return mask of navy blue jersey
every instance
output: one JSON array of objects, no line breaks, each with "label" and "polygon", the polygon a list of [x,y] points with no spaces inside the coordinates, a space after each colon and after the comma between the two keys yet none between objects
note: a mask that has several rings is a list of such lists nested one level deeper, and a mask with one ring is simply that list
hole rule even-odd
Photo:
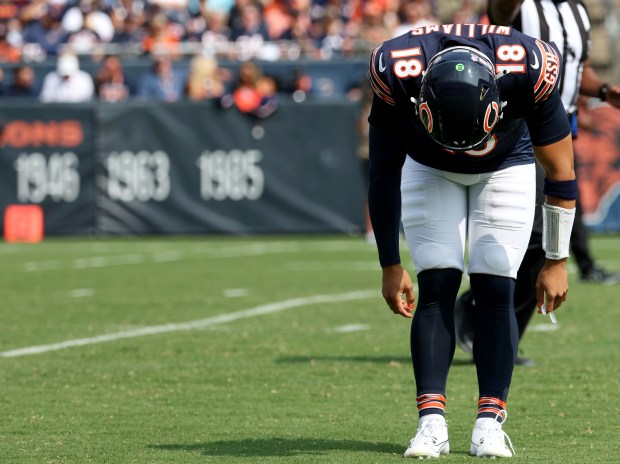
[{"label": "navy blue jersey", "polygon": [[[374,128],[391,132],[396,137],[404,137],[406,153],[420,163],[437,169],[462,173],[474,173],[491,172],[514,165],[532,163],[534,159],[532,145],[543,146],[559,141],[570,133],[570,126],[556,86],[560,75],[561,58],[556,46],[525,35],[507,26],[464,24],[450,24],[421,27],[385,42],[375,49],[370,60],[369,79],[375,92],[369,122]],[[496,126],[492,136],[483,147],[463,152],[449,151],[440,146],[430,137],[421,121],[416,117],[414,103],[410,100],[419,96],[423,73],[432,57],[445,48],[462,45],[479,49],[494,63],[498,79],[499,96],[503,106],[503,116]],[[390,153],[375,153],[374,156],[390,156]]]}]

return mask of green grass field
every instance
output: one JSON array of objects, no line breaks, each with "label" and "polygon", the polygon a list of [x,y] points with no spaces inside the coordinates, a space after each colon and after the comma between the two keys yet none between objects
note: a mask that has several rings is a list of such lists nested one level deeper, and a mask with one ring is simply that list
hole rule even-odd
[{"label": "green grass field", "polygon": [[[401,456],[418,423],[413,378],[409,357],[409,321],[390,313],[380,295],[380,277],[375,250],[356,237],[275,237],[269,238],[105,239],[49,239],[38,245],[0,245],[2,296],[0,354],[0,463],[10,463],[314,463],[403,463]],[[620,286],[581,285],[572,272],[569,299],[559,311],[557,331],[544,316],[536,316],[523,343],[524,354],[536,360],[536,368],[518,367],[514,374],[505,427],[517,451],[514,463],[620,463],[620,308],[618,304]],[[439,462],[477,462],[467,454],[477,401],[476,371],[465,355],[458,351],[449,377],[447,414],[452,452]],[[620,237],[595,237],[592,243],[595,254],[608,268],[620,270]]]}]

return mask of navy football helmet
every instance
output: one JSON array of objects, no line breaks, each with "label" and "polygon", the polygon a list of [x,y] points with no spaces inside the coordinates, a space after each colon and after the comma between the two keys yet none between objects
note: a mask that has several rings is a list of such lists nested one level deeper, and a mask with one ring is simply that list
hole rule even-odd
[{"label": "navy football helmet", "polygon": [[450,150],[461,151],[473,149],[482,146],[491,136],[494,128],[501,117],[501,105],[494,66],[488,57],[479,50],[465,46],[454,46],[443,50],[432,58],[422,79],[420,95],[415,103],[418,117],[432,138],[443,147]]}]

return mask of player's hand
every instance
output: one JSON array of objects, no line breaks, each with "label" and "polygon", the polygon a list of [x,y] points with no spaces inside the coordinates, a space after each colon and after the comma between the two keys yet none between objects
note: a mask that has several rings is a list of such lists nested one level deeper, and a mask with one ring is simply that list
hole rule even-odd
[{"label": "player's hand", "polygon": [[541,307],[544,303],[547,312],[551,312],[560,307],[567,297],[568,289],[568,277],[566,265],[566,259],[558,260],[551,260],[547,259],[542,269],[539,274],[536,284],[536,294],[538,313],[542,315]]},{"label": "player's hand", "polygon": [[[407,318],[412,318],[412,312],[414,308],[415,297],[413,291],[413,285],[410,277],[406,270],[399,264],[383,268],[382,287],[382,294],[392,312],[399,314]],[[406,296],[403,301],[403,294]]]},{"label": "player's hand", "polygon": [[616,85],[609,85],[608,87],[607,98],[607,102],[611,105],[617,108],[620,108],[620,86]]}]

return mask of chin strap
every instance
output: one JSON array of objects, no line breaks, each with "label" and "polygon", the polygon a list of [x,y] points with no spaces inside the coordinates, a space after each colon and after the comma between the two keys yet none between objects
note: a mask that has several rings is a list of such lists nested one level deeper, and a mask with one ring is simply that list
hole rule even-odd
[{"label": "chin strap", "polygon": [[506,101],[500,101],[500,112],[499,119],[503,119],[504,113],[504,109],[508,104],[508,102]]},{"label": "chin strap", "polygon": [[414,97],[410,97],[410,101],[413,103],[415,111],[415,116],[417,117],[419,116],[418,107],[418,101]]},{"label": "chin strap", "polygon": [[[501,79],[500,78],[505,76],[509,74],[509,71],[506,69],[504,69],[500,72],[495,74],[496,81],[497,80]],[[503,117],[503,111],[506,106],[507,106],[508,102],[506,101],[501,101],[500,104],[500,119],[504,118]]]}]

